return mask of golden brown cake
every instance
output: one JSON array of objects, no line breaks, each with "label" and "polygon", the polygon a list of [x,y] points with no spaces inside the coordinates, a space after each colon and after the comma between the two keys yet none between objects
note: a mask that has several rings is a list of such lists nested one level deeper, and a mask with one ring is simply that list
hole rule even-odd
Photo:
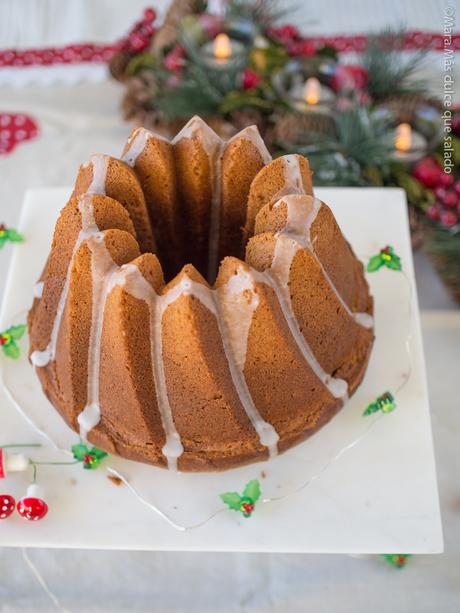
[{"label": "golden brown cake", "polygon": [[56,225],[51,251],[40,280],[44,290],[29,312],[30,356],[46,394],[70,427],[87,440],[112,454],[184,471],[221,470],[277,455],[315,432],[341,408],[363,379],[373,341],[372,300],[361,266],[327,206],[314,197],[307,159],[295,154],[272,160],[255,127],[247,128],[225,143],[197,116],[170,142],[141,128],[132,132],[120,160],[97,154],[80,170],[75,188]]}]

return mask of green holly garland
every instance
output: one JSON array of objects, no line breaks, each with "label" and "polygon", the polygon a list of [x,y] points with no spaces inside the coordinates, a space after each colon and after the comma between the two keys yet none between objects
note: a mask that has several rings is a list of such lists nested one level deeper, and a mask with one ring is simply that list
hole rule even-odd
[{"label": "green holly garland", "polygon": [[383,267],[386,267],[392,270],[398,271],[402,271],[402,266],[400,257],[394,252],[394,248],[389,245],[380,250],[380,252],[376,255],[371,257],[368,264],[366,268],[368,272],[374,272],[378,270]]},{"label": "green holly garland", "polygon": [[230,509],[241,513],[245,518],[249,518],[252,514],[255,508],[255,504],[260,497],[261,492],[260,488],[260,484],[258,480],[251,480],[246,485],[242,494],[241,495],[236,492],[227,492],[219,495],[221,499]]},{"label": "green holly garland", "polygon": [[4,246],[7,241],[16,242],[22,242],[25,238],[13,228],[7,228],[4,224],[0,224],[0,250]]},{"label": "green holly garland", "polygon": [[394,398],[391,392],[387,391],[381,395],[374,401],[369,404],[362,415],[366,416],[370,415],[379,411],[386,413],[392,412],[397,406]]},{"label": "green holly garland", "polygon": [[73,445],[71,449],[74,457],[78,462],[82,462],[84,469],[92,470],[97,468],[102,460],[109,455],[107,453],[93,446],[91,449],[86,445],[82,443],[79,444]]},{"label": "green holly garland", "polygon": [[26,324],[21,324],[16,326],[12,326],[0,333],[0,345],[3,351],[4,355],[10,358],[14,359],[18,359],[20,356],[20,348],[17,342],[21,339],[25,332],[26,328]]}]

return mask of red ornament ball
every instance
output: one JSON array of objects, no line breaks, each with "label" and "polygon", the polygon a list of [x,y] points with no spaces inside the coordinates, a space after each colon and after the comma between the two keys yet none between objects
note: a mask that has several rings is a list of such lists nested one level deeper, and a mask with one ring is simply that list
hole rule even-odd
[{"label": "red ornament ball", "polygon": [[459,197],[460,195],[460,180],[457,180],[454,186],[454,190]]},{"label": "red ornament ball", "polygon": [[15,499],[11,495],[5,494],[0,494],[0,520],[8,518],[13,512],[15,508]]},{"label": "red ornament ball", "polygon": [[43,495],[41,487],[35,484],[33,484],[28,488],[26,496],[20,499],[17,504],[17,511],[22,517],[30,521],[37,521],[43,519],[46,515],[48,511],[48,505],[42,498]]}]

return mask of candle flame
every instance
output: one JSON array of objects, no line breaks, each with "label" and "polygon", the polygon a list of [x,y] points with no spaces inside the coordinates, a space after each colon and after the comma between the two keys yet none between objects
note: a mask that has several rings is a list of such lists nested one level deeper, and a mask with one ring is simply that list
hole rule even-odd
[{"label": "candle flame", "polygon": [[399,151],[405,152],[410,150],[412,143],[412,129],[409,123],[402,123],[396,128],[395,143],[395,148]]},{"label": "candle flame", "polygon": [[230,39],[227,34],[223,33],[219,33],[215,38],[213,44],[213,52],[216,59],[221,60],[226,60],[231,57],[232,53],[232,47]]},{"label": "candle flame", "polygon": [[310,77],[305,83],[303,91],[303,96],[305,101],[310,105],[315,105],[319,102],[320,98],[321,85],[318,79],[314,77]]}]

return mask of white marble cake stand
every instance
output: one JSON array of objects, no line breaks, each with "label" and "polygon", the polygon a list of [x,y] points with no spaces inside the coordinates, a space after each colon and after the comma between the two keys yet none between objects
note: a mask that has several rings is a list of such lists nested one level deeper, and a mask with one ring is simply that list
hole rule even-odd
[{"label": "white marble cake stand", "polygon": [[[110,456],[97,471],[85,471],[81,465],[40,467],[39,480],[45,488],[50,511],[42,522],[26,522],[16,514],[0,524],[0,546],[70,547],[159,550],[372,553],[433,553],[442,551],[443,544],[424,365],[404,191],[395,189],[318,188],[317,195],[331,206],[347,238],[363,261],[389,243],[401,257],[405,274],[384,269],[367,275],[376,301],[376,343],[365,380],[351,401],[330,423],[309,440],[273,460],[222,473],[189,475],[178,474]],[[68,456],[56,447],[67,450],[78,440],[49,404],[26,357],[27,339],[22,339],[22,356],[17,362],[0,355],[3,382],[13,402],[1,408],[0,445],[16,442],[40,442],[44,445],[30,454],[37,460],[68,460]],[[48,253],[55,221],[71,189],[32,189],[26,195],[19,228],[27,240],[15,247],[5,293],[0,329],[22,321],[31,302],[34,286]],[[224,508],[217,495],[227,490],[239,490],[252,478],[260,479],[263,499],[282,497],[276,501],[259,504],[250,520]],[[399,390],[396,394],[397,408],[393,413],[362,417],[363,409],[382,392]],[[18,498],[24,494],[31,475],[16,472],[0,483],[2,489]],[[167,520],[141,501],[126,484],[117,486],[107,478],[110,467],[121,473],[145,500],[167,516]],[[171,524],[202,526],[180,531]]]}]

